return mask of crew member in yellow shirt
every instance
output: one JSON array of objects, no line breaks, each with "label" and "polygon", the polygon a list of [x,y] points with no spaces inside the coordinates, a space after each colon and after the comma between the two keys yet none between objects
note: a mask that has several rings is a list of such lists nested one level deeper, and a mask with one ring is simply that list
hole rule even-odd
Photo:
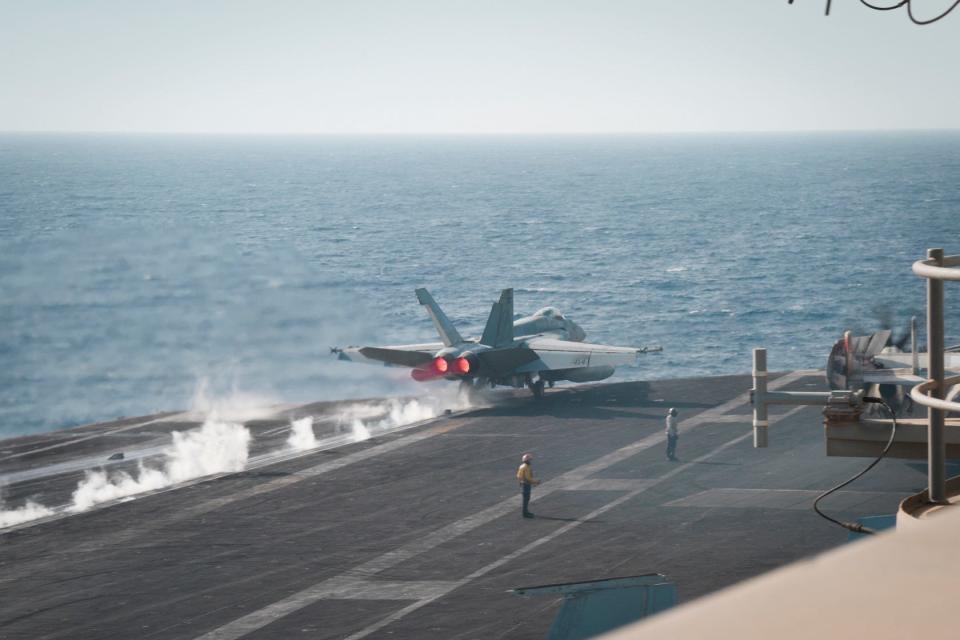
[{"label": "crew member in yellow shirt", "polygon": [[526,453],[522,455],[522,460],[517,472],[517,478],[521,488],[522,496],[522,514],[524,518],[533,518],[534,514],[528,510],[530,499],[532,486],[539,485],[540,481],[534,479],[532,469],[532,454]]}]

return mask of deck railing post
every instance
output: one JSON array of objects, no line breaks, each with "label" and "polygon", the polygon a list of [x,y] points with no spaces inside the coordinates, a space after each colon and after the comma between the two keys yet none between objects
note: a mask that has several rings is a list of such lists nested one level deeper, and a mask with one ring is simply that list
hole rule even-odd
[{"label": "deck railing post", "polygon": [[[944,399],[944,350],[945,346],[944,329],[944,283],[942,279],[930,277],[927,281],[927,307],[928,367],[927,378],[933,381],[930,397],[938,399]],[[945,413],[943,409],[928,407],[928,470],[929,500],[934,503],[946,503],[945,470],[945,461],[946,453],[944,427]],[[943,266],[943,248],[928,249],[927,256],[938,268]]]},{"label": "deck railing post", "polygon": [[917,326],[917,318],[915,315],[911,317],[911,342],[912,364],[912,374],[919,377],[920,373],[918,345]]},{"label": "deck railing post", "polygon": [[768,432],[768,411],[766,399],[767,389],[767,353],[765,348],[754,348],[753,353],[753,380],[754,386],[752,392],[753,414],[753,432],[755,448],[766,448]]}]

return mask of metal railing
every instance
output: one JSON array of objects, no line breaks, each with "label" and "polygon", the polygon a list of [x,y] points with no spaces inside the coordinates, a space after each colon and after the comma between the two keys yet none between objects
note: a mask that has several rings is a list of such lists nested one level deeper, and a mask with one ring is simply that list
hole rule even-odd
[{"label": "metal railing", "polygon": [[909,396],[917,403],[926,406],[928,410],[928,491],[930,503],[947,503],[945,470],[946,454],[945,431],[945,416],[948,411],[960,411],[960,403],[944,400],[947,387],[960,382],[960,375],[944,379],[944,280],[960,281],[960,255],[944,257],[942,248],[928,249],[926,260],[920,260],[911,265],[914,274],[927,279],[927,312],[928,358],[927,381],[912,388]]},{"label": "metal railing", "polygon": [[767,351],[763,348],[754,348],[753,353],[753,368],[752,373],[754,386],[751,392],[751,400],[753,407],[753,432],[755,448],[766,448],[768,444],[768,405],[805,405],[822,406],[827,404],[837,392],[810,392],[768,391]]}]

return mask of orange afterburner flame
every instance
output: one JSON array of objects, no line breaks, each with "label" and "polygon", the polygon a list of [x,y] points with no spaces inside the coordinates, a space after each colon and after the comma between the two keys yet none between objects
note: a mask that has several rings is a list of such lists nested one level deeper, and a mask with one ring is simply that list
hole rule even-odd
[{"label": "orange afterburner flame", "polygon": [[447,377],[448,375],[459,376],[464,376],[470,374],[473,367],[467,357],[461,356],[453,360],[449,360],[441,356],[436,356],[425,368],[416,368],[411,371],[411,377],[419,382],[424,382]]}]

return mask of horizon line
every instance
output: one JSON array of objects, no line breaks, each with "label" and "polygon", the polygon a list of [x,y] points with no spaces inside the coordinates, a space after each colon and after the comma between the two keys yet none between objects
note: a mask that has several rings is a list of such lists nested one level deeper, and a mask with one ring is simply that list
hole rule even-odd
[{"label": "horizon line", "polygon": [[744,135],[878,133],[882,134],[909,133],[960,132],[960,126],[956,127],[908,128],[894,128],[776,129],[738,130],[731,129],[703,130],[633,131],[490,131],[413,131],[409,132],[381,131],[334,132],[328,131],[214,131],[112,130],[6,130],[0,129],[0,135],[92,135],[173,136],[251,136],[358,137],[493,137],[522,136],[538,137],[555,136],[650,136],[673,135]]}]

